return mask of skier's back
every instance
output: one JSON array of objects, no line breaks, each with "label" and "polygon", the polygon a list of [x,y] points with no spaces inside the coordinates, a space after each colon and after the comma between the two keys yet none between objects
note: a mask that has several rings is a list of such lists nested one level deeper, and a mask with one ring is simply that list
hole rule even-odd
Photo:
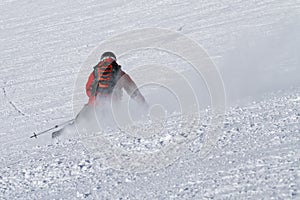
[{"label": "skier's back", "polygon": [[124,89],[127,93],[132,98],[140,104],[145,105],[147,104],[143,96],[138,89],[136,85],[129,75],[122,70],[120,65],[117,64],[116,60],[116,56],[111,52],[106,52],[102,54],[100,62],[95,66],[93,71],[90,75],[86,84],[86,93],[89,98],[88,106],[97,104],[98,101],[95,101],[98,99],[101,104],[101,98],[105,98],[110,97],[114,100],[121,100],[122,96],[122,90]]}]

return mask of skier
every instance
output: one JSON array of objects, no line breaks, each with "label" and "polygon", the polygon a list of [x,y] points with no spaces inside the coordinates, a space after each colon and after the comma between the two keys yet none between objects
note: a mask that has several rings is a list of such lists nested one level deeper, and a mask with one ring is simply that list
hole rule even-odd
[{"label": "skier", "polygon": [[[106,52],[102,54],[102,55],[99,63],[95,66],[93,71],[90,75],[86,84],[86,93],[89,98],[88,105],[92,106],[98,103],[97,102],[101,103],[101,98],[112,98],[112,100],[121,100],[122,96],[122,89],[126,89],[125,90],[129,96],[142,106],[147,106],[145,99],[138,89],[136,85],[129,75],[122,70],[120,65],[117,64],[117,60],[115,54],[111,52]],[[100,101],[96,101],[97,98]]]},{"label": "skier", "polygon": [[[149,107],[145,99],[130,76],[122,70],[120,65],[116,62],[117,60],[115,54],[111,52],[104,52],[101,57],[100,61],[94,68],[90,75],[86,84],[86,93],[89,98],[88,102],[83,108],[77,115],[75,119],[70,125],[72,125],[79,118],[84,119],[91,115],[93,109],[101,108],[101,103],[104,103],[108,100],[116,101],[120,101],[122,97],[123,93],[123,88],[127,93],[127,94],[141,106],[146,113]],[[52,133],[52,138],[59,136],[64,128]]]}]

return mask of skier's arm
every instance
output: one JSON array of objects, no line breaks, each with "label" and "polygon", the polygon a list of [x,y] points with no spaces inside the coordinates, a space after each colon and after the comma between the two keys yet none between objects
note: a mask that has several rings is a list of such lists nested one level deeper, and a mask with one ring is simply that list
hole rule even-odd
[{"label": "skier's arm", "polygon": [[147,104],[144,97],[143,96],[137,87],[135,83],[130,77],[129,75],[124,72],[124,75],[122,77],[124,81],[124,88],[128,95],[131,95],[129,96],[140,104]]},{"label": "skier's arm", "polygon": [[86,84],[86,93],[88,97],[91,97],[92,93],[91,95],[92,91],[92,86],[94,79],[94,75],[95,74],[91,73]]}]

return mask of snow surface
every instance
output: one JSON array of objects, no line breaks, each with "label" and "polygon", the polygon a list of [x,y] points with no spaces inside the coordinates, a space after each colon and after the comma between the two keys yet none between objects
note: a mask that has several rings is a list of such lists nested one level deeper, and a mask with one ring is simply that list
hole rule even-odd
[{"label": "snow surface", "polygon": [[[300,125],[300,55],[299,27],[300,1],[296,0],[243,1],[239,0],[221,1],[177,1],[173,0],[159,1],[124,1],[118,0],[103,2],[91,0],[81,1],[56,0],[41,2],[33,0],[1,0],[0,5],[0,71],[1,77],[0,108],[1,112],[0,139],[1,150],[0,165],[0,199],[175,199],[299,199],[300,181]],[[82,65],[90,53],[98,44],[112,36],[131,30],[148,27],[164,28],[181,33],[197,42],[205,49],[220,71],[225,85],[228,106],[221,134],[210,154],[204,157],[201,153],[207,131],[209,115],[203,115],[198,126],[191,129],[198,137],[187,146],[178,158],[159,169],[138,173],[116,170],[88,150],[82,141],[74,139],[56,143],[51,140],[50,134],[46,134],[35,139],[29,139],[33,132],[38,132],[73,118],[73,96],[74,86]],[[133,66],[160,60],[163,54],[164,63],[179,69],[186,63],[162,52],[147,49],[128,53],[119,59],[125,71],[130,70]],[[145,141],[126,136],[116,130],[105,133],[114,145],[129,150],[143,151],[159,149],[162,144],[173,139],[174,135],[165,135],[161,138]],[[180,118],[170,118],[171,132],[177,132]],[[202,106],[206,108],[208,101],[204,100]],[[87,101],[85,96],[82,103]]]}]

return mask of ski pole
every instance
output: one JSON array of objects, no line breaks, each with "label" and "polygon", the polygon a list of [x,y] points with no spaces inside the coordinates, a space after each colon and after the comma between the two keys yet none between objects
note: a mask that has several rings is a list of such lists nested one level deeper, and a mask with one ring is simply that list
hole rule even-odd
[{"label": "ski pole", "polygon": [[41,135],[48,132],[49,131],[50,131],[66,124],[74,121],[76,119],[73,119],[69,120],[63,123],[53,126],[53,127],[38,133],[36,133],[34,132],[32,136],[29,137],[31,138],[37,138],[37,136]]}]

